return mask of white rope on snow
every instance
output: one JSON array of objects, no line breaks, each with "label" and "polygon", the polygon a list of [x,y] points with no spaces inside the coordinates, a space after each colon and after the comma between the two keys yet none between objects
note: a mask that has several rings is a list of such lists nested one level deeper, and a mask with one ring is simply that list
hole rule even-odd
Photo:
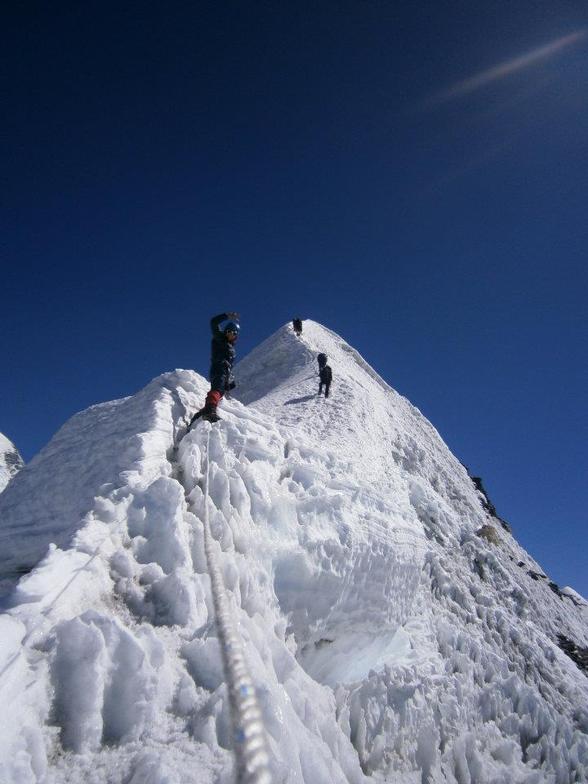
[{"label": "white rope on snow", "polygon": [[242,642],[238,633],[236,624],[231,612],[229,598],[225,589],[215,547],[218,543],[212,537],[209,521],[209,476],[210,466],[209,455],[210,433],[209,429],[206,443],[204,501],[204,546],[211,584],[216,626],[221,648],[225,677],[229,694],[237,772],[237,784],[271,784],[272,779],[269,767],[269,759],[265,729],[253,682],[246,663]]},{"label": "white rope on snow", "polygon": [[[211,534],[209,520],[209,453],[210,433],[209,429],[206,445],[204,528],[204,543],[215,611],[215,620],[221,648],[225,678],[227,683],[234,736],[234,751],[236,759],[237,784],[272,784],[265,730],[253,683],[247,667],[242,644],[230,608],[229,599],[225,590],[220,567],[216,558],[215,541]],[[97,558],[106,540],[110,537],[110,532],[99,544],[83,566],[78,569],[40,614],[46,618],[54,608],[58,599],[66,592],[81,573]],[[0,672],[0,680],[20,657],[39,624],[35,624],[23,637],[20,648],[5,664]]]}]

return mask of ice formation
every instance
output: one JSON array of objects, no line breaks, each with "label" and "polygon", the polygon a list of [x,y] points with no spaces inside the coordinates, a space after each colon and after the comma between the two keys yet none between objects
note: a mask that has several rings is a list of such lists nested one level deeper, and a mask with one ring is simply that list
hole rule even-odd
[{"label": "ice formation", "polygon": [[[194,372],[181,370],[159,376],[134,397],[93,407],[73,417],[0,496],[0,569],[6,585],[0,624],[0,697],[5,708],[0,714],[0,781],[10,784],[170,784],[232,782],[234,764],[231,731],[203,541],[205,443],[210,438],[210,520],[223,575],[264,716],[275,783],[334,784],[346,782],[564,783],[588,780],[588,681],[579,664],[560,646],[563,637],[582,651],[588,644],[587,602],[572,589],[559,590],[486,507],[485,498],[430,423],[336,334],[308,320],[300,339],[285,325],[238,365],[239,400],[225,400],[218,424],[200,423],[186,434],[186,422],[204,399],[208,383]],[[335,375],[330,399],[317,398],[316,353],[326,353]]]},{"label": "ice formation", "polygon": [[22,458],[16,447],[4,434],[0,433],[0,492],[3,491],[9,482],[24,465]]}]

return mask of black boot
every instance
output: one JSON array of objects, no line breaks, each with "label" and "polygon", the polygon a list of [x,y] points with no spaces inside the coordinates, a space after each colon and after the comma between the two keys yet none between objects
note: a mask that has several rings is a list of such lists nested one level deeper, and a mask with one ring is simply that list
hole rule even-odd
[{"label": "black boot", "polygon": [[216,403],[211,401],[207,400],[201,414],[203,420],[211,422],[217,422],[220,418],[217,413],[217,407]]},{"label": "black boot", "polygon": [[198,419],[203,416],[205,410],[206,409],[202,408],[194,414],[190,421],[188,425],[188,430],[190,429],[194,422]]},{"label": "black boot", "polygon": [[191,419],[187,429],[189,431],[192,426],[198,419],[202,418],[203,421],[216,422],[220,420],[215,408],[205,406],[205,407],[196,412]]}]

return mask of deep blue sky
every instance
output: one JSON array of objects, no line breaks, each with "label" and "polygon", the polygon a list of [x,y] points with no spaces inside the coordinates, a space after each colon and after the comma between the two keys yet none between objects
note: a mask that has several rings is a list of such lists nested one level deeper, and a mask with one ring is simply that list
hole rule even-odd
[{"label": "deep blue sky", "polygon": [[[99,3],[16,4],[1,24],[5,100],[2,252],[0,426],[29,460],[69,416],[90,404],[134,393],[158,373],[177,367],[207,370],[209,315],[231,308],[242,312],[241,356],[294,315],[313,318],[340,333],[392,384],[428,416],[457,456],[484,480],[489,494],[518,537],[555,580],[588,594],[586,551],[586,460],[588,89],[588,9],[585,1],[343,2]],[[513,65],[472,84],[463,81],[508,62]]]}]

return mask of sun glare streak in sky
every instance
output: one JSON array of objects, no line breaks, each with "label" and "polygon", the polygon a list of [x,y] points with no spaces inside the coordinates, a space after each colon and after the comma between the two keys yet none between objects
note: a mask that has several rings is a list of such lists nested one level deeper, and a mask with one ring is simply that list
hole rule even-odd
[{"label": "sun glare streak in sky", "polygon": [[587,29],[583,29],[556,39],[523,55],[502,63],[459,82],[431,97],[425,104],[430,107],[441,104],[452,99],[468,94],[490,83],[519,71],[539,61],[547,58],[585,38],[588,33]]}]

